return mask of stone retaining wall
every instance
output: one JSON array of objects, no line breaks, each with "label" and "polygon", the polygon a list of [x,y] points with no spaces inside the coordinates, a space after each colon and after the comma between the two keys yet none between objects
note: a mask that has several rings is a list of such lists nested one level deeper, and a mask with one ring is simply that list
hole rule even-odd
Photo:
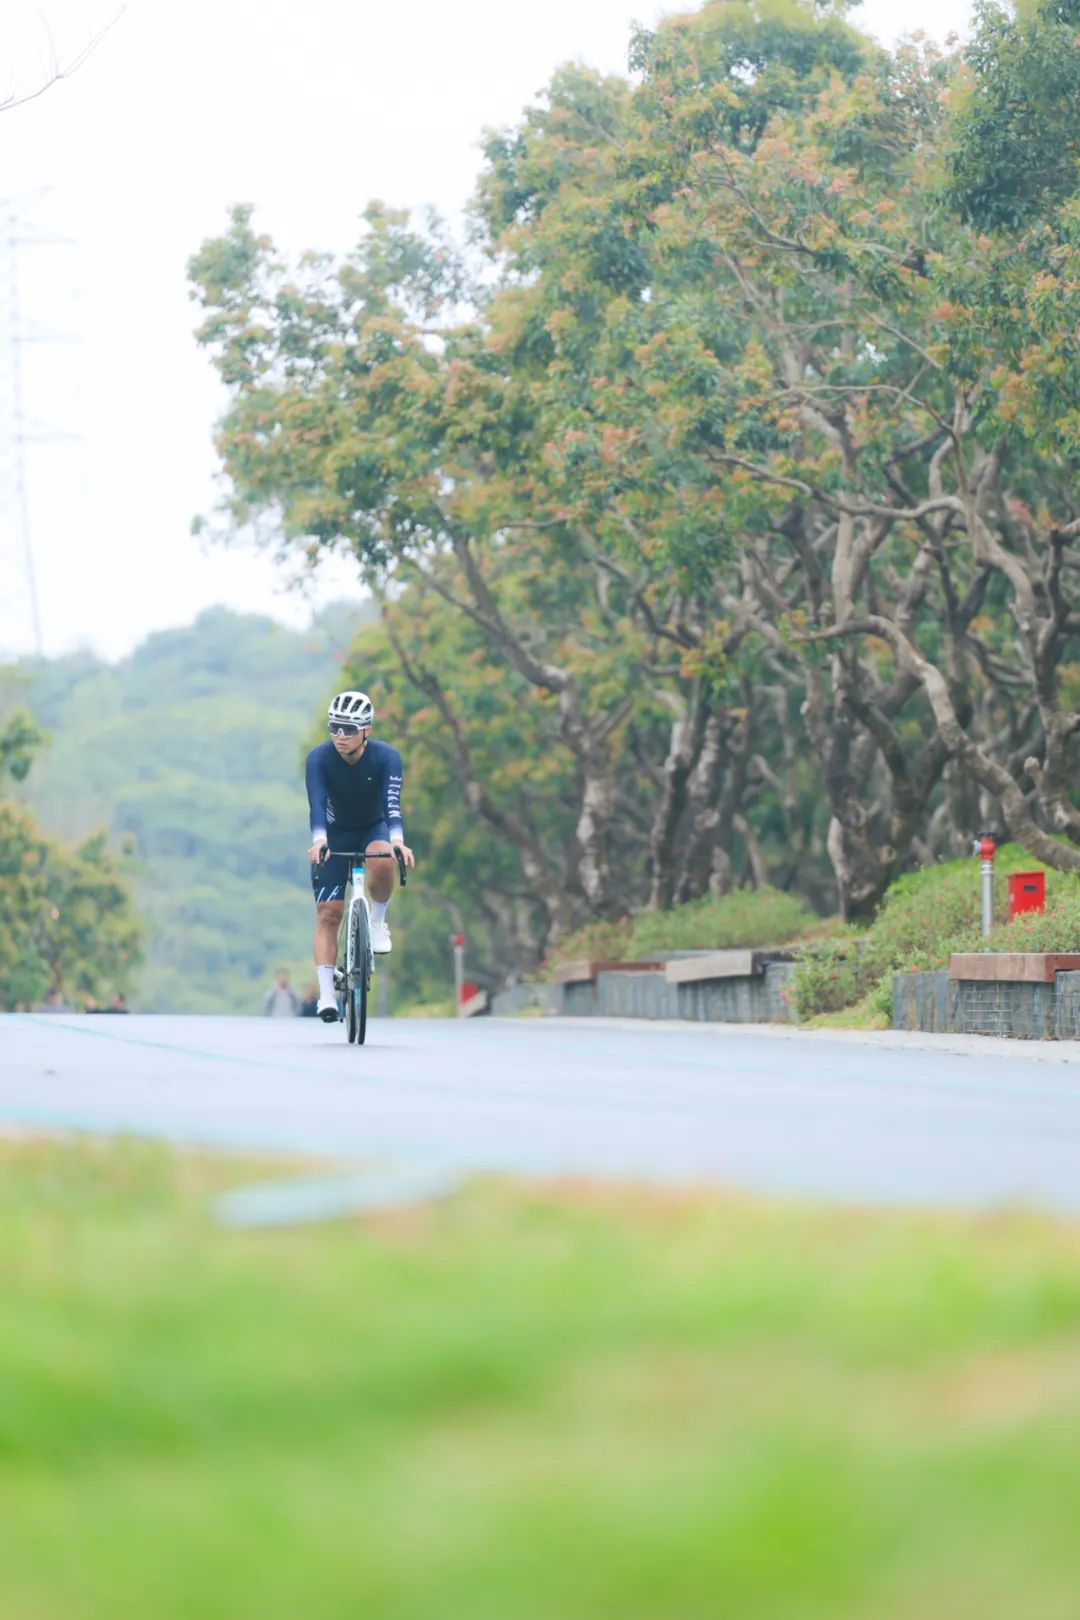
[{"label": "stone retaining wall", "polygon": [[528,1011],[547,1012],[551,1010],[553,986],[546,983],[527,982],[508,986],[491,995],[490,1010],[496,1016],[512,1016]]},{"label": "stone retaining wall", "polygon": [[769,1022],[794,1023],[798,1022],[792,996],[793,983],[797,967],[795,961],[782,962],[767,962],[764,972]]},{"label": "stone retaining wall", "polygon": [[1054,1034],[1058,1039],[1080,1040],[1080,971],[1064,971],[1056,973],[1055,1024]]},{"label": "stone retaining wall", "polygon": [[596,981],[596,1013],[600,1016],[635,1017],[654,1019],[680,1018],[677,986],[668,983],[663,972],[651,971],[639,972],[599,972]]},{"label": "stone retaining wall", "polygon": [[897,974],[892,977],[892,1027],[903,1030],[946,1033],[951,1029],[950,1014],[950,982],[947,970]]},{"label": "stone retaining wall", "polygon": [[1055,1031],[1056,988],[1054,984],[982,981],[955,981],[951,1009],[951,1029],[957,1033],[1037,1039],[1053,1038]]},{"label": "stone retaining wall", "polygon": [[795,965],[788,952],[683,952],[669,958],[639,963],[580,962],[564,964],[546,984],[519,984],[493,994],[490,1010],[497,1016],[508,1016],[535,1009],[552,1015],[737,1022],[794,1022],[789,996]]},{"label": "stone retaining wall", "polygon": [[[668,962],[570,965],[561,981],[515,985],[493,995],[489,1009],[500,1017],[533,1010],[550,1015],[736,1022],[797,1022],[789,997],[797,964],[775,959],[780,953],[744,953],[747,962],[735,960],[736,953],[684,953]],[[965,1033],[1018,1038],[1080,1040],[1080,972],[1071,965],[1079,958],[1037,955],[992,958],[988,953],[972,957],[954,957],[948,970],[893,975],[892,988],[892,1027],[937,1033]],[[688,977],[707,968],[748,966],[751,972],[727,973],[717,977]],[[977,971],[977,979],[958,976]]]},{"label": "stone retaining wall", "polygon": [[892,1027],[939,1033],[957,1033],[1028,1039],[1080,1039],[1080,973],[1072,965],[1074,957],[1043,953],[982,953],[952,956],[948,970],[893,975],[892,987]]}]

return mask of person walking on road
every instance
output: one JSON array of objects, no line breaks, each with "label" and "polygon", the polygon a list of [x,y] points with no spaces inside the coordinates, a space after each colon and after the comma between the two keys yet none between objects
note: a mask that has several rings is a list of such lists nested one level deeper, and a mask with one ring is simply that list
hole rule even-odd
[{"label": "person walking on road", "polygon": [[[307,757],[306,780],[310,811],[312,882],[317,914],[313,945],[319,988],[318,1016],[327,1023],[339,1019],[334,983],[334,967],[349,870],[348,859],[334,854],[334,849],[388,855],[399,850],[407,868],[415,864],[412,850],[405,844],[401,808],[403,773],[400,752],[389,743],[371,738],[375,706],[364,692],[346,691],[335,695],[328,708],[329,739],[313,748]],[[395,862],[384,860],[373,862],[366,875],[371,917],[371,944],[375,955],[387,955],[393,947],[386,918],[395,882]],[[320,857],[325,848],[330,852],[321,866]]]},{"label": "person walking on road", "polygon": [[263,1003],[263,1015],[268,1016],[297,1016],[300,1010],[299,999],[291,986],[289,971],[285,968],[278,968],[275,983],[267,990]]}]

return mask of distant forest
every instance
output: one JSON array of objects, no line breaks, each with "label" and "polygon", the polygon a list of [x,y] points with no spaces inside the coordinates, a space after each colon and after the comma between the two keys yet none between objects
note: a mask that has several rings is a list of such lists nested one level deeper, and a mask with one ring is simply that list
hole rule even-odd
[{"label": "distant forest", "polygon": [[84,652],[57,659],[26,659],[2,672],[5,701],[26,708],[50,738],[13,794],[32,811],[42,829],[72,845],[100,828],[132,881],[136,905],[147,926],[146,960],[132,994],[133,1006],[146,1011],[254,1012],[273,969],[286,964],[300,983],[311,977],[306,805],[302,761],[327,698],[341,681],[341,663],[365,612],[352,603],[325,610],[307,632],[294,632],[267,618],[213,608],[188,627],[154,634],[116,665]]}]

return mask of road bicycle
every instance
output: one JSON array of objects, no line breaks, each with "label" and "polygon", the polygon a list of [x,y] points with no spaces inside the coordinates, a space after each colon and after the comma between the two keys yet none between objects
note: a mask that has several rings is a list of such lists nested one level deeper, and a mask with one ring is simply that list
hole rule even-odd
[{"label": "road bicycle", "polygon": [[350,874],[346,889],[348,898],[339,932],[334,982],[338,997],[339,1015],[344,1022],[349,1043],[364,1044],[366,1036],[368,998],[375,962],[371,941],[371,921],[366,889],[365,866],[368,861],[396,859],[402,888],[406,885],[406,869],[404,857],[397,848],[389,854],[376,852],[329,850],[324,846],[319,855],[320,868],[329,855],[343,856],[350,861]]}]

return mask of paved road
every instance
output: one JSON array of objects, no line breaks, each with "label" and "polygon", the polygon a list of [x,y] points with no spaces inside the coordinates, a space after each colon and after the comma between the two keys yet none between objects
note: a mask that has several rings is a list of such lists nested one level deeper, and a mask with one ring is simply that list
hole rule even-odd
[{"label": "paved road", "polygon": [[1014,1200],[1080,1211],[1080,1064],[888,1044],[712,1027],[581,1020],[376,1021],[364,1049],[349,1048],[338,1030],[305,1020],[147,1017],[60,1017],[0,1017],[0,1122],[109,1132],[124,1131],[182,1141],[441,1163],[451,1169],[630,1176],[671,1183],[694,1181],[848,1201],[976,1207]]}]

